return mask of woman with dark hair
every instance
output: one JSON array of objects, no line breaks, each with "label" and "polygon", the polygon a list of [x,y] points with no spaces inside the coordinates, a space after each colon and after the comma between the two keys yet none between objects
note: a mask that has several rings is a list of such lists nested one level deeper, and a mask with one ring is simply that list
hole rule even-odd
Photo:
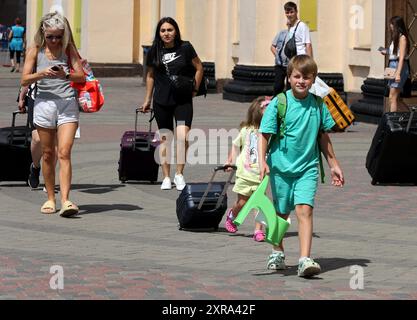
[{"label": "woman with dark hair", "polygon": [[391,37],[392,41],[390,46],[388,52],[381,52],[384,54],[389,54],[389,65],[388,67],[396,69],[394,79],[388,81],[388,85],[390,89],[389,96],[390,110],[391,112],[404,111],[409,111],[408,107],[402,100],[400,96],[401,92],[410,73],[409,58],[408,56],[410,48],[410,42],[407,28],[406,27],[403,18],[394,15],[390,20]]},{"label": "woman with dark hair", "polygon": [[[25,37],[25,29],[22,25],[22,22],[20,18],[15,18],[15,25],[11,27],[11,31],[9,34],[9,47],[10,57],[12,68],[9,72],[20,72],[20,65],[21,55],[24,49]],[[16,60],[13,58],[16,54]]]},{"label": "woman with dark hair", "polygon": [[[153,99],[153,109],[159,130],[159,134],[163,143],[160,148],[160,157],[164,178],[161,186],[161,190],[168,190],[172,188],[170,176],[170,152],[174,128],[173,121],[175,117],[176,127],[177,153],[176,172],[174,180],[177,190],[182,190],[185,186],[185,181],[183,176],[186,154],[188,146],[187,139],[188,133],[191,127],[193,115],[193,104],[192,99],[196,94],[203,76],[203,66],[198,56],[190,42],[181,40],[179,27],[175,20],[169,17],[165,17],[158,22],[153,43],[147,57],[147,64],[148,70],[146,82],[146,95],[145,100],[141,107],[141,112],[148,112]],[[192,83],[189,90],[180,92],[174,81],[188,79]]]}]

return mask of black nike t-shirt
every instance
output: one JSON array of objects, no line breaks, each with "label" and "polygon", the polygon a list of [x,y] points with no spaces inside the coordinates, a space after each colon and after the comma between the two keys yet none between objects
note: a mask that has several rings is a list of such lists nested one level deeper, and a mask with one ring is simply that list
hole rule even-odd
[{"label": "black nike t-shirt", "polygon": [[150,61],[146,64],[154,69],[154,93],[153,100],[159,104],[166,106],[175,105],[179,102],[175,100],[166,67],[168,67],[170,75],[184,75],[193,78],[195,74],[195,69],[191,62],[198,55],[189,41],[184,41],[181,45],[171,48],[163,48],[161,53],[162,57],[162,63],[158,68]]}]

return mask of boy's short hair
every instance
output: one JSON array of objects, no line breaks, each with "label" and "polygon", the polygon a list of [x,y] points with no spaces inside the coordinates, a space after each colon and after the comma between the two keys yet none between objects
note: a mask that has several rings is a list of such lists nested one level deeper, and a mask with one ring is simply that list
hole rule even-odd
[{"label": "boy's short hair", "polygon": [[285,11],[289,11],[293,9],[293,10],[298,11],[297,8],[297,4],[291,1],[290,1],[286,3],[285,2],[284,9]]},{"label": "boy's short hair", "polygon": [[295,69],[299,71],[304,75],[313,74],[315,78],[316,77],[318,73],[318,68],[316,63],[313,58],[307,55],[298,55],[294,57],[293,57],[290,61],[287,68],[287,74],[288,78],[289,78],[294,70]]}]

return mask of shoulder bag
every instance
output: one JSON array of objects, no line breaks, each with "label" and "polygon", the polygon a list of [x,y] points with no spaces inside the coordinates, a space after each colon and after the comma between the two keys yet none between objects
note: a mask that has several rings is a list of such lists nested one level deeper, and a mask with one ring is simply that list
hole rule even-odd
[{"label": "shoulder bag", "polygon": [[168,77],[169,78],[171,87],[173,88],[174,96],[178,98],[191,98],[194,87],[194,79],[186,76],[180,75],[171,75],[169,68],[167,63],[163,62],[165,66]]},{"label": "shoulder bag", "polygon": [[297,24],[292,37],[291,38],[286,44],[284,50],[284,54],[290,59],[295,56],[297,55],[296,39],[295,38],[298,27],[301,21],[300,20]]},{"label": "shoulder bag", "polygon": [[[81,58],[81,57],[77,50],[77,53],[81,61],[84,74],[85,74],[85,83],[79,83],[71,82],[71,86],[77,91],[77,98],[79,105],[80,112],[91,113],[99,111],[104,104],[104,97],[102,87],[98,79],[96,79],[90,66],[86,60]],[[68,64],[71,70],[73,70],[70,60],[69,51],[67,52],[68,60]]]}]

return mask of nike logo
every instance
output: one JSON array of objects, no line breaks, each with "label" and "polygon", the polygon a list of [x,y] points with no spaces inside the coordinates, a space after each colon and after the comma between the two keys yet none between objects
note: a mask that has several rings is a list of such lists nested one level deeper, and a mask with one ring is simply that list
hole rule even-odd
[{"label": "nike logo", "polygon": [[181,55],[177,56],[176,57],[176,53],[168,53],[164,55],[162,61],[164,64],[168,64],[176,60],[181,57]]}]

